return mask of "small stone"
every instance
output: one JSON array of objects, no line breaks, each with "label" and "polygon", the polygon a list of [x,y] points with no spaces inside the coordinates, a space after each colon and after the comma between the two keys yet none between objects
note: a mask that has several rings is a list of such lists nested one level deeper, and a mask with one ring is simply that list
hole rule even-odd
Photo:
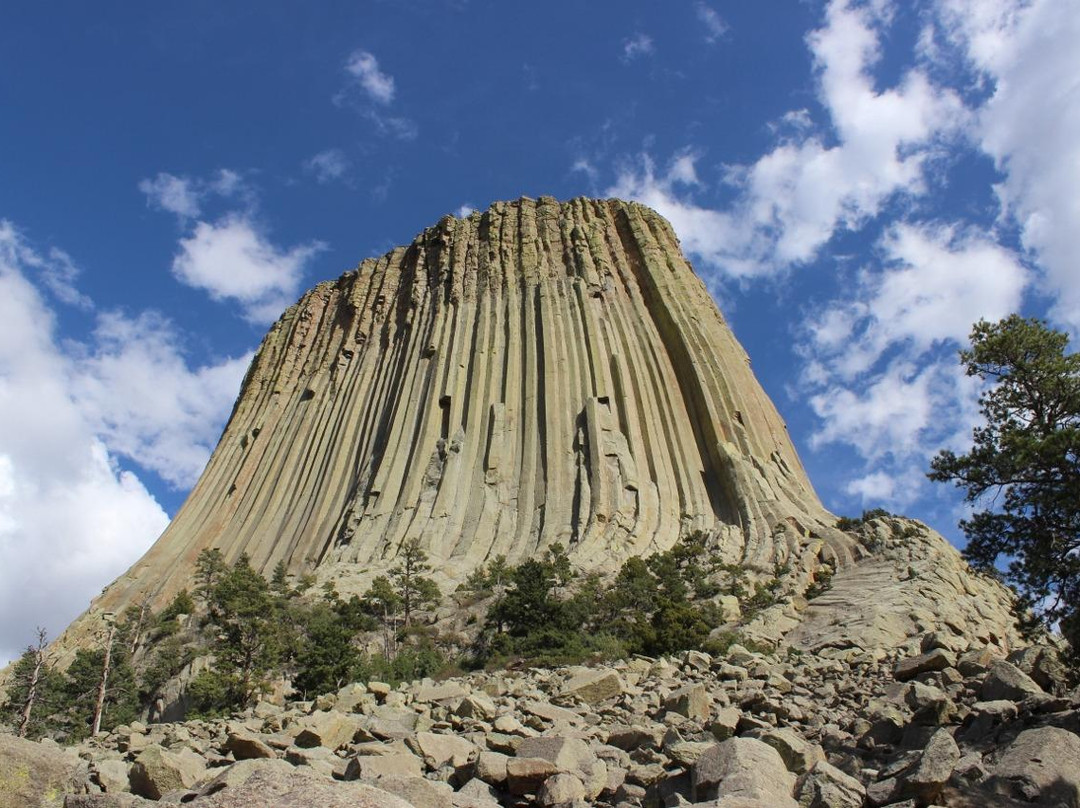
[{"label": "small stone", "polygon": [[518,796],[537,793],[547,778],[558,773],[558,768],[550,761],[539,758],[530,758],[516,757],[508,759],[506,769],[507,781],[507,787],[510,793]]}]

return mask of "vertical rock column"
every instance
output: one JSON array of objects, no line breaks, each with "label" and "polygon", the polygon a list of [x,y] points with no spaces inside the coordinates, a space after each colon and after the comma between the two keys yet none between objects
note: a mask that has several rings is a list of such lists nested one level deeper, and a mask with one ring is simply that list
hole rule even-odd
[{"label": "vertical rock column", "polygon": [[438,567],[459,575],[499,553],[516,562],[561,542],[584,567],[614,567],[627,557],[666,549],[693,529],[712,532],[726,560],[768,565],[792,551],[791,543],[831,524],[806,476],[781,420],[750,370],[748,360],[682,253],[670,225],[647,207],[619,201],[523,199],[459,219],[447,217],[405,246],[311,290],[274,325],[254,358],[220,443],[184,506],[151,551],[106,591],[96,608],[117,610],[147,592],[160,602],[191,582],[195,559],[204,548],[219,548],[230,561],[244,552],[266,574],[281,560],[291,570],[377,568],[390,563],[404,540],[417,538]]}]

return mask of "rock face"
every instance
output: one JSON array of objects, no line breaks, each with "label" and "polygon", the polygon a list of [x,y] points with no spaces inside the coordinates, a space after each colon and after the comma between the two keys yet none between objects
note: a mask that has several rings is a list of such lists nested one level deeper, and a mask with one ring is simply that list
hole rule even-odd
[{"label": "rock face", "polygon": [[563,203],[544,197],[494,205],[484,213],[445,218],[412,242],[310,291],[272,327],[252,363],[221,441],[190,497],[155,546],[96,602],[95,611],[116,611],[149,594],[158,604],[189,583],[198,552],[218,547],[230,562],[245,552],[266,575],[282,560],[293,573],[316,571],[348,592],[350,577],[391,562],[405,540],[415,539],[451,580],[500,553],[515,563],[558,541],[582,567],[615,569],[626,557],[665,550],[690,531],[706,530],[722,560],[767,570],[808,553],[835,564],[849,561],[853,544],[819,503],[777,412],[749,369],[749,361],[681,251],[669,223],[636,203],[579,199]]}]

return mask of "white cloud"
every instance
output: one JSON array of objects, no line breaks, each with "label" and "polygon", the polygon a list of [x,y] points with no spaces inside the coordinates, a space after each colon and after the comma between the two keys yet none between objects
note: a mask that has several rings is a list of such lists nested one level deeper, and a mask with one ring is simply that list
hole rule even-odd
[{"label": "white cloud", "polygon": [[695,12],[698,19],[702,24],[706,41],[712,44],[720,40],[729,30],[728,26],[718,12],[702,1],[695,4]]},{"label": "white cloud", "polygon": [[228,411],[247,358],[192,369],[178,352],[179,337],[161,318],[147,314],[130,321],[117,314],[99,315],[97,330],[85,344],[59,338],[56,313],[38,287],[39,267],[48,260],[28,245],[10,222],[0,222],[0,664],[21,652],[39,624],[53,637],[85,607],[101,587],[131,564],[164,529],[168,517],[134,473],[117,467],[116,457],[121,453],[179,483],[189,483],[208,455],[209,447]]},{"label": "white cloud", "polygon": [[306,171],[314,176],[317,182],[324,184],[342,178],[347,172],[350,167],[350,163],[348,159],[340,149],[333,148],[319,152],[304,162],[304,167]]},{"label": "white cloud", "polygon": [[152,179],[142,179],[138,185],[139,190],[147,196],[148,203],[152,206],[174,214],[182,219],[196,218],[200,213],[200,191],[191,180],[173,175],[166,172],[160,172]]},{"label": "white cloud", "polygon": [[[388,114],[386,110],[394,100],[396,93],[395,81],[392,76],[382,72],[374,55],[364,49],[352,52],[345,65],[345,71],[353,80],[346,89],[333,96],[334,104],[354,106],[373,127],[378,134],[404,141],[415,140],[419,133],[418,125],[408,117]],[[359,90],[362,101],[357,102],[354,88]]]},{"label": "white cloud", "polygon": [[902,345],[911,357],[919,357],[943,342],[964,343],[973,323],[979,319],[997,320],[1020,308],[1024,292],[1030,282],[1029,273],[1013,254],[979,231],[962,229],[957,225],[898,223],[888,230],[879,245],[885,268],[867,268],[862,274],[854,292],[848,299],[834,302],[807,323],[815,358],[826,357],[832,371],[845,380],[871,369],[886,352]]},{"label": "white cloud", "polygon": [[806,361],[800,385],[820,423],[810,439],[813,449],[834,445],[850,447],[866,464],[846,485],[846,492],[867,502],[910,503],[926,489],[924,474],[931,456],[942,447],[963,449],[977,420],[978,381],[965,377],[955,358],[955,349],[965,343],[972,324],[980,318],[995,320],[1019,309],[1031,275],[1015,256],[984,234],[957,226],[897,224],[888,230],[878,245],[882,265],[864,267],[848,297],[834,301],[808,318],[801,350]]},{"label": "white cloud", "polygon": [[320,242],[312,242],[287,249],[279,249],[268,240],[249,217],[233,213],[213,223],[199,221],[190,236],[180,239],[180,250],[173,262],[173,274],[183,283],[207,291],[214,300],[233,299],[243,306],[246,318],[253,322],[265,323],[275,320],[287,306],[295,302],[306,266],[313,257],[326,247]]},{"label": "white cloud", "polygon": [[79,400],[83,414],[112,452],[132,458],[180,489],[194,485],[219,437],[222,414],[230,411],[251,354],[192,369],[177,347],[183,343],[172,324],[154,312],[145,312],[133,319],[111,311],[100,315],[90,344],[79,354],[78,373],[72,381],[72,393]]},{"label": "white cloud", "polygon": [[622,59],[627,62],[632,61],[638,58],[652,54],[654,51],[654,47],[652,38],[646,34],[640,32],[623,41],[623,50]]},{"label": "white cloud", "polygon": [[476,207],[468,203],[467,203],[460,206],[455,213],[455,216],[459,218],[463,218],[467,217],[476,211]]},{"label": "white cloud", "polygon": [[393,101],[395,94],[395,83],[393,77],[381,71],[375,56],[366,50],[358,50],[353,52],[347,60],[345,68],[347,72],[357,79],[358,83],[365,93],[371,100],[383,105],[388,105]]},{"label": "white cloud", "polygon": [[966,118],[963,104],[955,92],[933,86],[925,74],[916,68],[905,72],[893,88],[878,89],[871,71],[880,59],[880,10],[836,0],[828,6],[825,25],[807,38],[817,70],[820,101],[829,114],[833,136],[827,139],[810,131],[805,109],[784,115],[780,124],[795,133],[751,165],[729,167],[726,179],[737,187],[737,201],[727,210],[711,210],[675,187],[682,181],[678,161],[665,173],[657,174],[648,156],[622,170],[610,192],[628,195],[654,206],[672,221],[689,251],[701,258],[710,268],[732,278],[765,275],[812,261],[838,230],[855,230],[880,213],[887,202],[900,195],[916,195],[927,191],[927,169],[941,142],[961,135]]},{"label": "white cloud", "polygon": [[209,179],[197,179],[176,176],[166,172],[160,172],[152,179],[142,179],[137,186],[146,196],[149,206],[177,215],[182,225],[202,215],[202,204],[209,197],[239,198],[248,208],[254,206],[255,192],[238,172],[230,169],[221,169]]},{"label": "white cloud", "polygon": [[962,47],[969,61],[993,89],[989,97],[977,111],[976,135],[983,150],[992,157],[1005,176],[998,190],[1005,209],[1019,223],[1023,243],[1045,269],[1045,289],[1057,298],[1051,315],[1080,335],[1080,276],[1076,258],[1080,253],[1080,160],[1080,9],[1076,3],[1044,0],[943,0],[939,4],[947,37]]}]

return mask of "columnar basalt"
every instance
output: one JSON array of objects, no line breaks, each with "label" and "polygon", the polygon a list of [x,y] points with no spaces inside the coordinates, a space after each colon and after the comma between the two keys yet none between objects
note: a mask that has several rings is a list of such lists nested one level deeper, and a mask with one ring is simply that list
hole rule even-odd
[{"label": "columnar basalt", "polygon": [[723,559],[765,569],[799,554],[846,557],[850,543],[819,504],[778,413],[750,371],[749,361],[684,255],[668,222],[642,205],[612,200],[525,198],[461,218],[446,217],[412,242],[310,291],[273,326],[253,361],[222,439],[190,497],[157,544],[99,600],[98,609],[115,609],[148,594],[160,601],[191,581],[194,560],[204,548],[219,548],[229,560],[245,552],[266,573],[282,560],[293,573],[312,571],[338,578],[389,563],[405,540],[416,539],[443,572],[453,577],[501,553],[514,563],[560,542],[583,567],[612,568],[628,557],[666,549],[691,530],[707,531]]}]

